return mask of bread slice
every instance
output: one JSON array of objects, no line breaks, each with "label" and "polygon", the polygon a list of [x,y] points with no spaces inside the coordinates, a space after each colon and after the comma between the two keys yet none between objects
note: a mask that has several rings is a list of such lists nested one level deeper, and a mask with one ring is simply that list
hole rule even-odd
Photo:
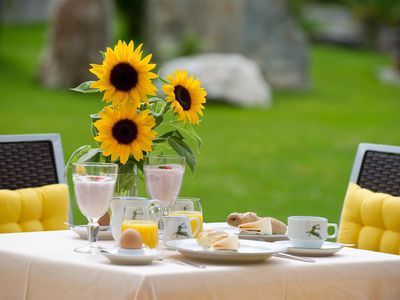
[{"label": "bread slice", "polygon": [[207,230],[200,233],[197,238],[197,241],[199,245],[209,248],[210,247],[217,242],[224,239],[228,237],[230,235],[226,232],[224,231],[208,230]]}]

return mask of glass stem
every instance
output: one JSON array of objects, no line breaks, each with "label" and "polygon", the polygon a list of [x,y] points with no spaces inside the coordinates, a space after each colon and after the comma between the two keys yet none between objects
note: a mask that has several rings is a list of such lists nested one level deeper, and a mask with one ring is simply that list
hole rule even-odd
[{"label": "glass stem", "polygon": [[134,164],[133,167],[134,181],[132,186],[131,195],[137,197],[138,195],[138,168],[136,164]]},{"label": "glass stem", "polygon": [[98,238],[99,226],[99,225],[95,219],[90,219],[89,222],[89,224],[87,225],[88,235],[89,248],[93,248],[97,247],[96,244]]}]

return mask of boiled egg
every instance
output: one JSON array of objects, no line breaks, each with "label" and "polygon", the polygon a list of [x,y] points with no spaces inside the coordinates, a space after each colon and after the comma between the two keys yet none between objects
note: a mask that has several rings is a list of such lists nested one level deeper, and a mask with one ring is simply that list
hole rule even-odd
[{"label": "boiled egg", "polygon": [[140,249],[142,248],[143,240],[141,236],[137,230],[131,228],[127,228],[129,229],[124,230],[121,236],[120,241],[120,247],[126,249]]}]

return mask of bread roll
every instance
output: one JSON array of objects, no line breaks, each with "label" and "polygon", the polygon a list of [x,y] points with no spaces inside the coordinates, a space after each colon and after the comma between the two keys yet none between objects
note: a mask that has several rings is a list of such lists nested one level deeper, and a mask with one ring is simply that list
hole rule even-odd
[{"label": "bread roll", "polygon": [[286,234],[287,230],[287,225],[280,221],[281,220],[275,219],[270,217],[271,221],[272,230],[272,234],[279,234],[281,235]]},{"label": "bread roll", "polygon": [[260,219],[257,215],[257,214],[253,212],[250,212],[242,213],[235,212],[230,214],[229,215],[227,219],[227,223],[232,226],[237,227],[241,224],[253,222],[257,221]]},{"label": "bread roll", "polygon": [[[237,227],[242,224],[248,223],[255,222],[261,219],[261,218],[257,216],[257,214],[253,212],[249,212],[243,213],[234,212],[234,213],[229,214],[227,218],[227,223],[232,226]],[[270,217],[266,217],[271,220],[272,232],[272,234],[286,234],[287,228],[285,224],[277,219]]]}]

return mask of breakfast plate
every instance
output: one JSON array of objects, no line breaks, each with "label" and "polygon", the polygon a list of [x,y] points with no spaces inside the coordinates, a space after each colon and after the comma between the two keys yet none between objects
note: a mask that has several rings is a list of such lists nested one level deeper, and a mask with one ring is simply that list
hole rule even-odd
[{"label": "breakfast plate", "polygon": [[287,245],[281,245],[273,243],[267,243],[258,241],[246,240],[241,240],[239,249],[235,251],[231,250],[215,250],[202,247],[198,244],[196,239],[185,239],[181,240],[172,240],[165,243],[168,248],[176,250],[188,258],[218,262],[237,262],[241,263],[252,262],[260,262],[269,258],[273,255],[279,252],[285,252],[287,249]]},{"label": "breakfast plate", "polygon": [[[110,226],[100,226],[98,236],[98,240],[113,240],[113,238],[111,228]],[[85,225],[72,225],[68,228],[77,234],[81,239],[87,239],[87,226]]]},{"label": "breakfast plate", "polygon": [[151,264],[154,260],[159,258],[161,254],[159,250],[145,248],[141,249],[129,249],[115,248],[111,250],[101,250],[101,254],[107,258],[110,262],[114,264],[135,265],[142,265]]},{"label": "breakfast plate", "polygon": [[304,248],[294,247],[292,246],[290,241],[277,241],[272,244],[274,244],[288,247],[287,248],[287,253],[300,256],[310,256],[315,257],[330,256],[341,250],[344,246],[344,245],[338,243],[330,242],[324,242],[323,246],[320,248],[315,249],[311,248]]}]

